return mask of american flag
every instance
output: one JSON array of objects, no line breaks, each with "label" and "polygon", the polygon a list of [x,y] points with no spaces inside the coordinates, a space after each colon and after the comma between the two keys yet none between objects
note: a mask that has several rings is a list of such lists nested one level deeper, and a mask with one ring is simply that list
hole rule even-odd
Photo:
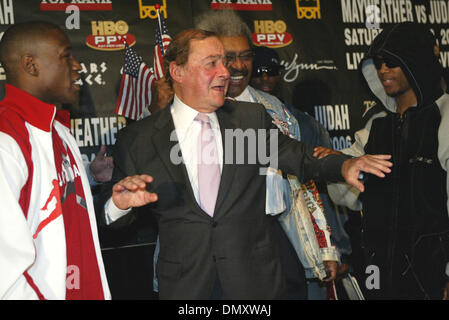
[{"label": "american flag", "polygon": [[133,120],[138,120],[142,117],[144,108],[151,104],[151,88],[155,77],[152,69],[148,67],[129,45],[125,42],[125,60],[121,80],[120,89],[116,105],[115,112],[117,114]]},{"label": "american flag", "polygon": [[156,40],[154,56],[154,67],[155,75],[156,79],[160,79],[164,76],[163,61],[163,57],[168,46],[173,39],[169,36],[165,21],[162,15],[160,15],[159,10],[157,10],[158,14],[158,26],[156,29]]}]

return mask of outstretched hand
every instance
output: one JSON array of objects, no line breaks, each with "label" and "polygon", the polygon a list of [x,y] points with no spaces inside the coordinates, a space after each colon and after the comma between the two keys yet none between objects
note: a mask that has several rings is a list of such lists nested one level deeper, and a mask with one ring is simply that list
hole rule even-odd
[{"label": "outstretched hand", "polygon": [[359,180],[360,174],[362,172],[370,173],[379,177],[384,178],[386,173],[390,173],[393,164],[387,160],[391,159],[391,155],[366,155],[356,158],[349,159],[344,162],[342,168],[342,174],[348,184],[350,184],[362,192],[364,192],[364,187],[363,182]]},{"label": "outstretched hand", "polygon": [[128,209],[132,207],[139,207],[147,204],[153,202],[157,202],[157,194],[146,191],[146,185],[152,182],[153,178],[148,175],[136,175],[134,176],[129,176],[123,179],[114,185],[112,189],[112,199],[117,208],[124,210]]}]

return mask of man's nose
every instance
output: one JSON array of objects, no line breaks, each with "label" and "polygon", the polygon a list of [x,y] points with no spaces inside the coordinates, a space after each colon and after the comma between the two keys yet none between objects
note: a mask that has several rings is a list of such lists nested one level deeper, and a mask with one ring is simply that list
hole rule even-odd
[{"label": "man's nose", "polygon": [[72,68],[74,71],[78,71],[82,70],[82,68],[79,62],[76,58],[73,57],[72,60]]},{"label": "man's nose", "polygon": [[221,62],[218,66],[218,72],[217,70],[218,76],[225,78],[226,80],[230,78],[230,73],[225,63]]},{"label": "man's nose", "polygon": [[227,64],[227,67],[230,68],[237,70],[243,70],[247,67],[246,66],[242,61],[239,56],[236,56],[235,59]]},{"label": "man's nose", "polygon": [[384,62],[383,61],[379,70],[380,73],[385,73],[389,71],[390,69],[388,68]]}]

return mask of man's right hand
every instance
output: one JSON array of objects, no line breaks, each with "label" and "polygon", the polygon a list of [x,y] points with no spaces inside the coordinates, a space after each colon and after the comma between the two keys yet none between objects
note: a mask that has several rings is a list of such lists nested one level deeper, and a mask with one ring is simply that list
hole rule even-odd
[{"label": "man's right hand", "polygon": [[124,210],[128,209],[132,207],[139,207],[147,204],[153,202],[157,202],[157,194],[146,191],[146,184],[152,182],[153,178],[148,175],[136,175],[134,176],[129,176],[120,181],[113,186],[112,200],[117,208]]},{"label": "man's right hand", "polygon": [[349,159],[344,162],[342,166],[342,174],[345,179],[347,183],[357,188],[360,192],[364,192],[365,188],[362,181],[359,180],[360,174],[362,172],[370,173],[379,177],[384,178],[386,174],[390,173],[393,163],[387,160],[391,160],[391,155],[365,155],[360,157],[356,158]]}]

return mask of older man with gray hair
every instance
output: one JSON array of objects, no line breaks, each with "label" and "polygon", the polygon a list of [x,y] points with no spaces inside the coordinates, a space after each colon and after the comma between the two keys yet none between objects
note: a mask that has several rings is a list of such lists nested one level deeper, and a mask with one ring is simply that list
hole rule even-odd
[{"label": "older man with gray hair", "polygon": [[[318,195],[316,185],[312,180],[305,184],[301,184],[296,177],[290,176],[286,179],[282,179],[282,173],[273,170],[267,177],[267,197],[266,214],[277,215],[282,229],[273,231],[279,240],[281,256],[286,277],[289,298],[296,299],[305,299],[308,291],[308,299],[328,299],[326,287],[318,285],[322,281],[330,283],[336,278],[338,255],[335,247],[331,245],[330,236],[330,229],[326,221],[325,212]],[[310,118],[300,124],[279,99],[272,95],[254,88],[249,85],[252,72],[254,53],[252,49],[251,32],[248,26],[233,10],[210,11],[197,18],[196,23],[197,28],[215,32],[220,38],[226,50],[226,66],[230,74],[230,81],[227,96],[239,101],[261,103],[272,117],[273,121],[284,134],[301,141],[312,144],[313,137],[308,136],[304,130],[314,132],[316,127],[306,130],[311,127]],[[312,215],[304,204],[307,199],[298,196],[300,189],[309,194],[316,194],[311,197],[317,209]],[[326,214],[334,210],[329,203],[325,202]],[[328,141],[322,141],[323,145],[328,145]],[[309,280],[306,286],[305,277]]]}]

